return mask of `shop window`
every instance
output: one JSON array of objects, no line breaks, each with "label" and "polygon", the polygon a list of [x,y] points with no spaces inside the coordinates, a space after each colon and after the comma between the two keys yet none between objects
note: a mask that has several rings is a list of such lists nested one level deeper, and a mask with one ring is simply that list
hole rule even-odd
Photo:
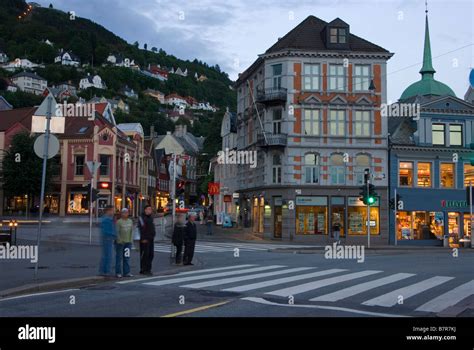
[{"label": "shop window", "polygon": [[303,235],[327,235],[327,206],[320,206],[317,205],[313,206],[296,206],[296,233]]},{"label": "shop window", "polygon": [[343,157],[341,154],[335,154],[331,156],[330,161],[330,162],[331,184],[336,185],[346,184],[345,183],[345,165]]},{"label": "shop window", "polygon": [[319,183],[319,156],[318,154],[310,153],[311,154],[306,154],[304,159],[305,163],[304,168],[305,183]]},{"label": "shop window", "polygon": [[366,168],[370,168],[370,159],[369,155],[361,154],[356,156],[356,170],[355,168],[356,181],[357,185],[361,185],[364,184],[364,172]]},{"label": "shop window", "polygon": [[84,170],[85,156],[83,155],[76,155],[75,158],[75,175],[80,176],[84,175]]},{"label": "shop window", "polygon": [[474,166],[471,165],[467,163],[465,163],[464,166],[464,185],[465,187],[469,186],[470,181],[474,187]]},{"label": "shop window", "polygon": [[445,144],[445,125],[443,124],[433,124],[432,127],[432,144],[435,145],[440,145],[444,146]]},{"label": "shop window", "polygon": [[400,162],[399,165],[399,185],[401,186],[412,187],[413,185],[413,162]]},{"label": "shop window", "polygon": [[417,240],[442,239],[444,230],[444,212],[434,212],[416,211],[412,212],[406,211],[397,212],[397,240]]},{"label": "shop window", "polygon": [[420,187],[431,187],[431,163],[426,163],[418,162],[417,165],[417,186]]},{"label": "shop window", "polygon": [[455,181],[454,170],[455,168],[453,163],[441,163],[440,166],[441,184],[441,188],[454,188],[455,186]]},{"label": "shop window", "polygon": [[86,214],[88,213],[89,203],[88,197],[86,193],[84,192],[72,192],[69,194],[68,213],[71,214]]},{"label": "shop window", "polygon": [[[361,203],[363,205],[352,206],[348,206],[348,235],[367,235],[367,208]],[[380,223],[379,222],[379,207],[374,206],[370,208],[370,235],[378,235],[380,231],[379,228]]]},{"label": "shop window", "polygon": [[462,125],[449,125],[449,140],[450,146],[461,146],[463,145],[462,138]]}]

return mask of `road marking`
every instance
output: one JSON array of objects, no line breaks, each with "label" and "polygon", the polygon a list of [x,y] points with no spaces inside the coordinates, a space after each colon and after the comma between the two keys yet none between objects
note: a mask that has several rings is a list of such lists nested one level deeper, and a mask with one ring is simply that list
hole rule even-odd
[{"label": "road marking", "polygon": [[135,279],[117,282],[119,284],[125,284],[139,282],[152,280],[166,278],[173,276],[180,276],[189,275],[208,272],[219,271],[235,269],[247,267],[257,266],[254,264],[245,264],[243,265],[239,265],[208,269],[196,270],[191,271],[181,272],[171,275],[165,275]]},{"label": "road marking", "polygon": [[260,289],[271,286],[300,280],[317,277],[323,276],[340,272],[348,271],[344,269],[328,269],[330,270],[325,270],[306,274],[277,279],[273,280],[255,283],[226,289],[222,291],[241,292],[252,290]]},{"label": "road marking", "polygon": [[364,315],[382,317],[410,317],[410,316],[372,312],[353,309],[340,307],[328,306],[315,305],[311,304],[310,305],[304,304],[282,304],[268,301],[262,298],[254,297],[245,297],[240,300],[244,300],[256,303],[267,305],[284,307],[299,308],[321,309],[325,310],[340,311],[344,312],[360,314]]},{"label": "road marking", "polygon": [[437,297],[417,308],[415,311],[434,312],[440,312],[451,306],[455,305],[464,299],[474,294],[474,280],[469,282],[461,285]]},{"label": "road marking", "polygon": [[363,277],[369,276],[375,274],[383,272],[381,271],[367,270],[365,271],[357,272],[335,277],[325,279],[311,282],[270,292],[264,294],[267,294],[286,297],[287,296],[299,294],[331,285],[338,283],[347,281]]},{"label": "road marking", "polygon": [[399,296],[402,296],[404,300],[430,289],[442,284],[454,278],[452,277],[436,276],[431,278],[430,278],[406,287],[401,288],[391,292],[372,299],[366,301],[362,303],[363,305],[374,306],[391,307],[397,304]]},{"label": "road marking", "polygon": [[270,266],[253,268],[249,269],[239,270],[235,271],[235,270],[225,272],[203,275],[187,277],[175,278],[170,279],[162,281],[158,281],[145,283],[147,285],[159,286],[178,283],[196,280],[204,279],[208,279],[218,277],[222,277],[226,276],[243,274],[260,271],[275,269],[285,267],[280,265],[272,265]]},{"label": "road marking", "polygon": [[303,271],[308,270],[313,268],[310,267],[303,267],[299,268],[294,268],[271,272],[262,273],[244,276],[238,277],[234,277],[216,280],[214,280],[181,286],[181,287],[197,289],[200,288],[232,283],[242,281],[254,279],[267,277],[295,272]]},{"label": "road marking", "polygon": [[46,295],[53,294],[62,293],[72,291],[77,291],[81,289],[67,289],[65,290],[53,291],[49,292],[45,292],[30,294],[22,295],[13,297],[3,298],[0,299],[0,302],[24,298],[31,297]]},{"label": "road marking", "polygon": [[201,311],[206,310],[227,304],[231,301],[229,300],[230,301],[226,301],[214,304],[208,305],[203,306],[192,309],[174,313],[162,316],[164,318],[170,318],[179,316],[193,313]]},{"label": "road marking", "polygon": [[398,273],[393,275],[364,283],[359,284],[354,286],[342,289],[335,292],[324,295],[314,298],[310,299],[310,301],[324,301],[333,302],[350,297],[378,287],[402,280],[415,275],[416,274],[404,273]]}]

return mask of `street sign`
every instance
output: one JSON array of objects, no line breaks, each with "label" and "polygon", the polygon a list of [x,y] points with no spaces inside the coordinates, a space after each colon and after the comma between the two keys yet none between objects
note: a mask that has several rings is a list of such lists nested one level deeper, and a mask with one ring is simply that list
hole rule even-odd
[{"label": "street sign", "polygon": [[100,166],[101,166],[101,162],[87,161],[86,164],[91,174],[95,174],[95,173]]},{"label": "street sign", "polygon": [[[48,153],[47,158],[50,159],[54,157],[54,156],[58,154],[60,146],[59,141],[56,136],[55,136],[51,134],[49,136],[48,149]],[[34,151],[37,156],[43,159],[44,153],[45,139],[45,135],[43,134],[36,138],[34,145]]]}]

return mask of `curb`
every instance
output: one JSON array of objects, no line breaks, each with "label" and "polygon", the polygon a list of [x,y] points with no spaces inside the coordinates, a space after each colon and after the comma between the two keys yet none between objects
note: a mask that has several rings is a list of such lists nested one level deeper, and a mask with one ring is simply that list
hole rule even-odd
[{"label": "curb", "polygon": [[35,284],[35,283],[0,291],[0,299],[7,297],[20,295],[37,292],[45,292],[53,290],[70,288],[71,287],[81,287],[96,283],[110,281],[115,278],[111,278],[100,276],[93,276],[91,277],[86,277],[56,281],[52,281],[40,283]]}]

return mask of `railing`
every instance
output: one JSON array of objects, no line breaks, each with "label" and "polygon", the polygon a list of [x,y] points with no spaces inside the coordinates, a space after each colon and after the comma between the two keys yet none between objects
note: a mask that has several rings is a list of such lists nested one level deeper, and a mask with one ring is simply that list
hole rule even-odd
[{"label": "railing", "polygon": [[257,99],[256,97],[257,102],[265,103],[266,102],[286,102],[287,98],[287,89],[283,88],[268,88],[270,89],[265,89],[257,90]]},{"label": "railing", "polygon": [[281,134],[265,133],[265,137],[263,133],[259,133],[257,136],[257,145],[261,147],[286,147],[287,145],[287,134]]}]

